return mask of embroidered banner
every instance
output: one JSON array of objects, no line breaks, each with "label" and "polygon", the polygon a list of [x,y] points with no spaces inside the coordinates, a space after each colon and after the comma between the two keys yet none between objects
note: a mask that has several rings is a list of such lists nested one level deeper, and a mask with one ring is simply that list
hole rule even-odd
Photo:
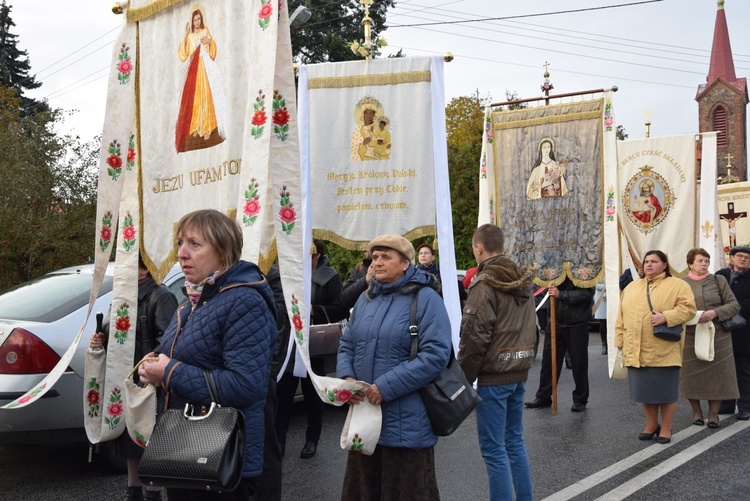
[{"label": "embroidered banner", "polygon": [[[605,108],[603,99],[518,110],[493,112],[484,132],[484,146],[480,169],[480,187],[487,185],[480,197],[480,215],[490,219],[480,222],[491,222],[493,214],[498,224],[505,229],[507,253],[519,264],[537,267],[535,281],[540,286],[559,285],[568,277],[579,287],[593,287],[603,275],[602,196],[602,138]],[[488,172],[494,164],[494,173]],[[489,185],[493,175],[495,182]]]},{"label": "embroidered banner", "polygon": [[309,148],[311,193],[327,203],[313,203],[311,217],[316,235],[352,249],[359,248],[375,236],[386,233],[401,234],[410,239],[435,234],[435,211],[427,209],[435,206],[433,134],[432,119],[435,113],[431,96],[431,58],[396,58],[388,59],[307,66],[311,124],[306,141]]},{"label": "embroidered banner", "polygon": [[750,245],[750,181],[718,185],[718,209],[721,222],[722,248],[727,257],[731,247],[738,245]]},{"label": "embroidered banner", "polygon": [[686,253],[696,245],[695,230],[697,226],[695,134],[677,136],[621,141],[617,142],[618,156],[620,219],[621,227],[634,262],[639,266],[646,251],[659,248],[669,256],[673,275],[684,276],[688,270],[685,261]]}]

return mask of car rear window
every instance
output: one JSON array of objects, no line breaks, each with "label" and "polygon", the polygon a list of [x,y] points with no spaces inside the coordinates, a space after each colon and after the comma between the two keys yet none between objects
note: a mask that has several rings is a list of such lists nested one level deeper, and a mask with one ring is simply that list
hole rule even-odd
[{"label": "car rear window", "polygon": [[[55,321],[67,315],[88,303],[93,278],[91,274],[68,273],[70,274],[52,274],[43,276],[10,289],[0,295],[0,319],[6,319],[42,322],[47,323]],[[113,277],[105,276],[99,293],[100,297],[112,290]]]}]

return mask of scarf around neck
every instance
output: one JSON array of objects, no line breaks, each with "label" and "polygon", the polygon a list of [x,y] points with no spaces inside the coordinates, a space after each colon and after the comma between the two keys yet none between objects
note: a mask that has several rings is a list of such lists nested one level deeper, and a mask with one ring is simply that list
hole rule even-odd
[{"label": "scarf around neck", "polygon": [[207,277],[199,283],[195,284],[186,279],[185,282],[185,287],[188,298],[193,306],[197,304],[201,296],[203,289],[205,285],[213,285],[218,277],[222,272],[218,270],[212,274]]}]

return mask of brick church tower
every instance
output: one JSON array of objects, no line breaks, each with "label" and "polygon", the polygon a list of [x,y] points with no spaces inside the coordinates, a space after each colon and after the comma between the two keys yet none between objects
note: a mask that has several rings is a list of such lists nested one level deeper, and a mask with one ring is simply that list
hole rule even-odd
[{"label": "brick church tower", "polygon": [[748,100],[747,79],[736,77],[723,0],[718,0],[718,4],[711,55],[709,72],[705,84],[699,85],[696,99],[699,105],[699,132],[720,131],[717,139],[718,145],[717,173],[721,176],[727,175],[727,162],[731,162],[731,174],[743,181],[747,181],[747,122],[746,107]]}]

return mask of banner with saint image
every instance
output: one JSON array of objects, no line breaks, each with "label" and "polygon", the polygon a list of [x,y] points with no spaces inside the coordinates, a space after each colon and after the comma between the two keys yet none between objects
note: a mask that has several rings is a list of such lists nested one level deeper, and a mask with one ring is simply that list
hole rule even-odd
[{"label": "banner with saint image", "polygon": [[[605,112],[611,113],[611,103],[606,108],[604,98],[587,101],[508,111],[497,111],[488,116],[484,137],[485,151],[489,158],[483,156],[479,182],[494,178],[494,182],[480,193],[480,206],[491,210],[489,222],[494,218],[505,231],[507,253],[519,264],[536,267],[535,283],[543,286],[558,285],[569,277],[578,287],[593,287],[603,275],[603,192],[602,183],[603,161],[603,132]],[[487,168],[495,170],[488,175]]]}]

